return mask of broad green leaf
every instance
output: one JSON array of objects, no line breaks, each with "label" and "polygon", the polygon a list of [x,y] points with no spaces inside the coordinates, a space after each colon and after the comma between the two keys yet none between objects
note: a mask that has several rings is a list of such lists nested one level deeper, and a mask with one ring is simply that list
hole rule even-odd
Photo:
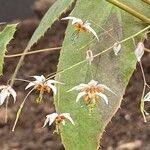
[{"label": "broad green leaf", "polygon": [[68,10],[68,9],[75,0],[57,0],[49,9],[45,15],[44,16],[39,25],[35,31],[33,35],[30,40],[26,49],[28,49],[29,50],[33,45],[34,44],[43,36],[44,36],[44,34],[48,29],[49,28],[50,28],[55,21],[59,19],[60,15]]},{"label": "broad green leaf", "polygon": [[[95,58],[91,66],[89,66],[87,62],[80,63],[79,65],[70,69],[66,69],[84,60],[86,56],[86,52],[88,49],[92,50],[95,55],[101,52],[112,46],[118,40],[120,41],[138,32],[145,27],[145,24],[139,20],[125,12],[103,0],[94,0],[90,1],[84,0],[78,0],[75,7],[70,16],[78,17],[84,20],[91,20],[94,22],[91,26],[95,29],[99,36],[100,42],[98,43],[96,39],[92,42],[92,34],[88,33],[80,33],[78,38],[74,44],[71,38],[74,31],[73,26],[69,23],[60,56],[58,67],[58,72],[61,70],[67,70],[60,73],[56,76],[56,80],[63,82],[66,85],[58,85],[58,93],[55,97],[55,101],[56,111],[59,113],[67,112],[71,114],[71,116],[75,122],[75,126],[67,122],[66,126],[61,126],[61,133],[62,141],[64,145],[66,150],[97,150],[99,147],[99,141],[106,126],[116,112],[120,105],[121,101],[123,95],[127,84],[135,68],[136,60],[134,54],[134,50],[135,48],[132,39],[122,44],[122,48],[117,57],[114,53],[112,49],[106,52]],[[78,93],[76,91],[70,92],[65,92],[79,83],[88,83],[92,79],[96,80],[101,83],[106,85],[112,89],[118,96],[114,95],[109,92],[105,92],[109,100],[109,104],[107,106],[104,101],[100,100],[98,104],[90,116],[88,110],[86,106],[81,108],[83,104],[82,100],[78,103],[75,102]],[[136,7],[141,9],[145,14],[149,14],[150,7],[144,7],[140,0],[137,4],[137,0],[129,1],[131,0],[126,0],[126,2],[130,2],[130,6]],[[109,32],[102,31],[102,29],[94,24],[97,24]]]},{"label": "broad green leaf", "polygon": [[7,25],[1,33],[0,31],[0,76],[2,73],[3,67],[5,54],[7,49],[6,48],[6,47],[9,43],[11,40],[12,38],[13,40],[14,32],[15,34],[17,24],[13,24],[11,25]]}]

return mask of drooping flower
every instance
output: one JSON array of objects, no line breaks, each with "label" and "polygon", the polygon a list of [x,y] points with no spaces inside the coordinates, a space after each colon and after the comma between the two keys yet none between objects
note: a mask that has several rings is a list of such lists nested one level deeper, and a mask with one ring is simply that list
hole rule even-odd
[{"label": "drooping flower", "polygon": [[91,64],[94,59],[93,52],[91,50],[87,50],[86,55],[86,59],[89,63],[91,66]]},{"label": "drooping flower", "polygon": [[99,42],[99,39],[95,31],[91,26],[91,25],[92,24],[87,21],[83,22],[85,21],[83,21],[79,18],[74,17],[70,16],[60,19],[63,20],[72,20],[72,24],[78,32],[91,32],[97,39]]},{"label": "drooping flower", "polygon": [[49,121],[49,126],[51,126],[54,121],[56,124],[56,130],[53,132],[56,133],[54,132],[59,133],[60,124],[61,122],[64,126],[65,124],[65,119],[68,119],[74,126],[75,124],[69,113],[63,113],[59,114],[55,113],[53,113],[48,115],[47,114],[46,119],[43,126],[44,128],[46,126]]},{"label": "drooping flower", "polygon": [[104,103],[108,104],[108,99],[106,95],[104,94],[103,93],[105,89],[113,93],[114,94],[115,94],[112,90],[105,85],[104,84],[100,84],[96,81],[95,80],[91,80],[88,84],[83,84],[83,83],[76,86],[69,90],[67,91],[69,92],[75,90],[79,91],[79,93],[76,98],[76,102],[77,102],[82,98],[80,97],[84,97],[84,101],[86,105],[90,108],[90,112],[92,110],[96,103],[96,101],[100,99],[101,98],[106,102]]},{"label": "drooping flower", "polygon": [[[148,92],[144,97],[144,102],[147,102],[145,101],[150,102],[150,92]],[[150,115],[149,114],[144,108],[144,112],[146,115]]]},{"label": "drooping flower", "polygon": [[119,51],[120,53],[121,48],[121,44],[116,42],[115,44],[114,42],[113,48],[115,55],[118,55]]},{"label": "drooping flower", "polygon": [[16,97],[17,95],[15,91],[11,86],[7,85],[8,86],[4,85],[1,85],[0,88],[1,92],[0,93],[0,105],[2,105],[8,96],[9,97],[11,94],[15,103],[16,100]]},{"label": "drooping flower", "polygon": [[150,92],[148,92],[141,101],[141,105],[140,106],[141,112],[143,116],[144,120],[144,122],[147,122],[146,116],[150,115],[149,114],[145,109],[145,104],[146,100],[148,102],[150,102]]},{"label": "drooping flower", "polygon": [[35,81],[31,81],[26,87],[25,89],[27,89],[31,87],[34,87],[36,91],[37,90],[40,94],[39,97],[37,101],[40,102],[41,102],[42,97],[45,92],[50,93],[51,89],[56,96],[57,90],[57,89],[55,85],[53,84],[57,83],[62,84],[62,83],[55,80],[50,80],[52,79],[47,80],[43,75],[39,76],[34,76],[32,77],[36,79]]},{"label": "drooping flower", "polygon": [[139,42],[136,49],[135,50],[135,55],[137,59],[138,62],[140,62],[142,57],[144,53],[144,49],[145,49],[143,42]]}]

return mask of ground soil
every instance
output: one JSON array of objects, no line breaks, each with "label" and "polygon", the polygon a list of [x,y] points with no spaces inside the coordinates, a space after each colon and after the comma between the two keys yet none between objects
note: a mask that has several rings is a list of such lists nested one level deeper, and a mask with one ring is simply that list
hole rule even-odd
[{"label": "ground soil", "polygon": [[[45,119],[46,115],[54,111],[53,103],[53,99],[49,95],[45,96],[45,99],[50,99],[47,101],[45,100],[43,104],[39,105],[34,101],[38,93],[32,93],[27,101],[22,114],[19,121],[15,132],[11,132],[12,127],[18,107],[26,93],[24,91],[25,83],[17,81],[14,86],[17,91],[18,99],[15,105],[10,100],[8,111],[8,122],[6,125],[4,121],[5,109],[3,105],[0,110],[0,150],[64,150],[63,145],[61,144],[59,136],[52,134],[54,127],[45,128],[41,128]],[[150,144],[149,140],[150,134],[150,127],[149,123],[143,123],[143,119],[141,114],[139,110],[140,98],[143,84],[142,75],[138,64],[136,69],[129,83],[120,108],[112,119],[113,120],[109,123],[101,140],[101,150],[150,150]],[[59,51],[54,51],[52,52],[48,52],[27,56],[26,56],[23,67],[19,70],[18,77],[21,78],[25,78],[29,79],[30,75],[44,74],[45,75],[56,71],[56,67],[58,62]],[[34,7],[34,9],[38,17],[38,18],[29,19],[22,22],[18,27],[18,29],[15,35],[15,39],[11,41],[11,43],[8,47],[8,54],[20,53],[25,47],[27,43],[38,24],[42,16],[46,10],[51,4],[48,1],[47,4],[39,5],[39,4]],[[38,43],[38,44],[33,47],[33,50],[45,48],[49,47],[53,47],[60,46],[64,37],[64,32],[67,24],[63,22],[56,22],[52,27]],[[12,74],[17,63],[19,58],[5,58],[4,76],[2,76],[0,80],[0,84],[5,84]],[[150,86],[150,54],[146,53],[145,54],[142,61],[147,81]],[[146,46],[150,48],[150,38],[146,42]],[[146,102],[146,109],[150,112],[150,108]],[[150,118],[147,119],[150,121]]]}]

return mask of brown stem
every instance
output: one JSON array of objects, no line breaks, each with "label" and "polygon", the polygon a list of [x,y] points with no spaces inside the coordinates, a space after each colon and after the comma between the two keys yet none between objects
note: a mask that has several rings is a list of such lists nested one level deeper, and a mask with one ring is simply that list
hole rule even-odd
[{"label": "brown stem", "polygon": [[11,55],[5,55],[5,59],[6,58],[18,57],[24,55],[29,55],[43,52],[50,51],[58,50],[62,48],[63,47],[56,47],[52,48],[49,48],[37,50],[32,51],[24,53],[20,53]]}]

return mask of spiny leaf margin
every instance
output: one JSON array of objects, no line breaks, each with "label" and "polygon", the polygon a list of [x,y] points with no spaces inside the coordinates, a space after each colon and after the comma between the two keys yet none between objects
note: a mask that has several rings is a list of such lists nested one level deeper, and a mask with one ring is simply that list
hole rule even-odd
[{"label": "spiny leaf margin", "polygon": [[[107,85],[113,89],[115,89],[115,91],[118,95],[117,97],[113,96],[106,92],[109,98],[109,106],[104,105],[104,103],[100,101],[100,108],[95,110],[92,116],[93,118],[89,117],[88,112],[85,108],[80,108],[81,104],[76,104],[75,101],[77,93],[66,93],[67,90],[76,85],[82,83],[87,83],[87,79],[84,79],[89,66],[85,63],[79,66],[74,67],[74,69],[68,71],[63,73],[56,76],[56,79],[67,84],[64,86],[58,86],[58,93],[55,97],[55,104],[57,113],[66,112],[70,113],[75,122],[75,126],[73,126],[68,123],[66,127],[61,127],[61,133],[62,141],[64,145],[66,150],[75,150],[79,149],[86,150],[94,150],[98,149],[99,145],[99,139],[103,132],[105,127],[119,107],[126,86],[132,73],[135,69],[136,59],[134,55],[134,47],[132,40],[122,45],[122,49],[118,57],[114,56],[112,51],[109,52],[100,57],[101,62],[98,71],[98,75],[97,80]],[[98,0],[88,1],[77,1],[76,5],[71,15],[86,20],[92,19],[96,23],[104,27],[110,23],[108,19],[115,13],[118,18],[118,23],[123,23],[122,28],[122,33],[117,38],[117,31],[113,31],[118,40],[124,39],[139,31],[144,28],[143,23],[136,19],[122,11],[103,0],[99,1]],[[58,67],[58,72],[67,68],[85,59],[85,55],[87,48],[80,50],[80,48],[87,44],[91,39],[87,36],[81,34],[78,41],[76,45],[71,44],[71,36],[74,30],[70,24],[67,29],[66,35],[61,52]],[[110,42],[107,42],[111,39],[107,37],[107,41],[100,40],[99,44],[92,43],[89,48],[93,49],[96,53],[100,52],[109,47]],[[97,33],[101,33],[103,31],[97,28]],[[147,13],[150,9],[142,9]],[[141,3],[137,6],[142,7]],[[136,4],[136,0],[132,4]],[[127,70],[128,74],[124,74]],[[111,64],[111,67],[108,65]],[[108,76],[108,79],[105,77]],[[117,70],[119,71],[117,74]],[[111,24],[114,25],[114,23]],[[113,75],[110,74],[113,73]]]},{"label": "spiny leaf margin", "polygon": [[26,48],[28,51],[43,35],[44,37],[44,34],[52,25],[55,21],[59,19],[60,15],[68,10],[75,0],[57,0],[48,10],[42,19],[39,25],[33,34]]},{"label": "spiny leaf margin", "polygon": [[12,25],[7,25],[1,33],[0,31],[0,75],[2,75],[4,60],[5,54],[7,50],[6,48],[10,41],[12,40],[16,30],[17,24],[10,24]]}]

